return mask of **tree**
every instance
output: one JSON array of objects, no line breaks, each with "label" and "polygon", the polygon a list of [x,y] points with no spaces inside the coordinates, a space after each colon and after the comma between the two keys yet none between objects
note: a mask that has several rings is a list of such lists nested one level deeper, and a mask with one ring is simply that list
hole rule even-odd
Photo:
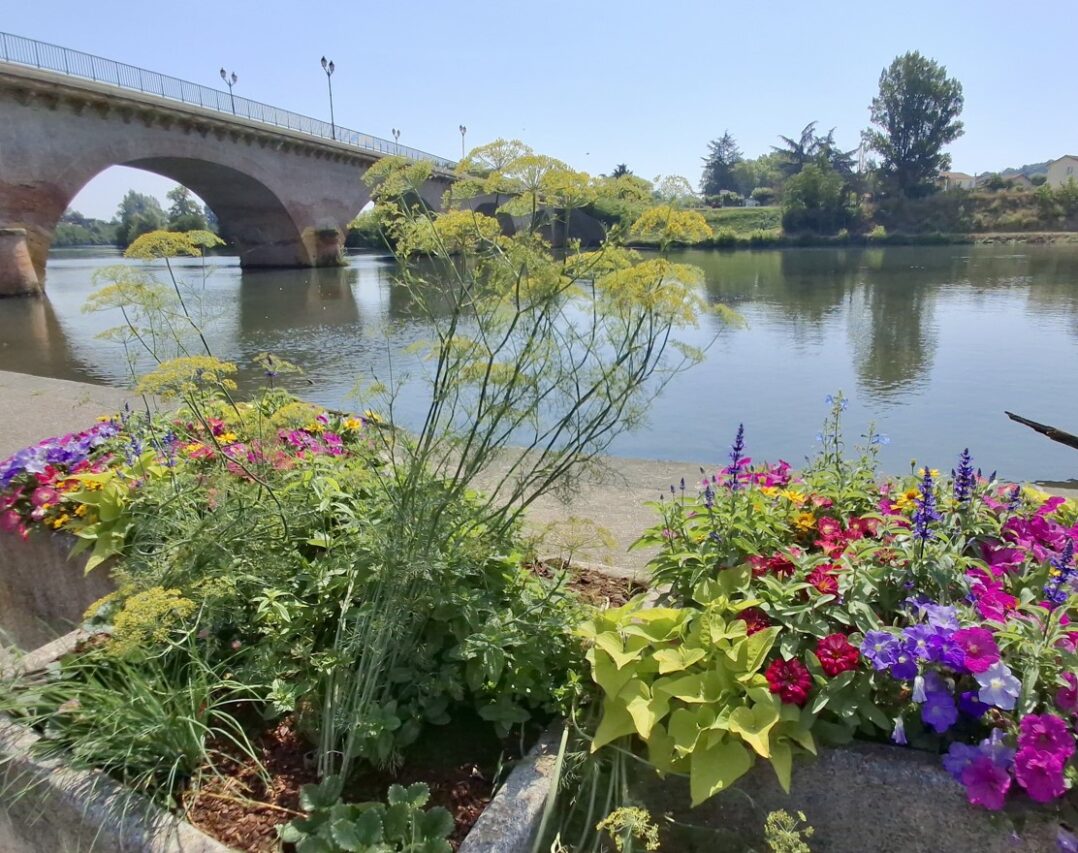
[{"label": "tree", "polygon": [[165,229],[167,221],[165,214],[156,198],[130,190],[124,197],[119,206],[117,213],[119,224],[117,231],[117,242],[123,246],[127,246],[142,234]]},{"label": "tree", "polygon": [[698,199],[687,179],[679,175],[670,175],[664,176],[658,175],[654,180],[654,195],[657,200],[674,206],[686,206],[696,203]]},{"label": "tree", "polygon": [[835,128],[830,129],[826,135],[821,136],[816,133],[817,121],[812,121],[802,129],[797,139],[779,135],[784,145],[772,147],[780,171],[787,177],[798,174],[809,163],[825,163],[833,170],[844,176],[853,175],[855,149],[847,152],[836,145],[834,138]]},{"label": "tree", "polygon": [[610,174],[609,177],[614,179],[632,176],[633,172],[623,163],[618,163]]},{"label": "tree", "polygon": [[197,200],[187,188],[182,185],[178,185],[167,193],[167,197],[172,203],[168,212],[168,230],[184,232],[194,230],[207,230],[207,221]]},{"label": "tree", "polygon": [[743,158],[740,150],[731,134],[727,130],[721,138],[709,142],[709,153],[703,160],[705,164],[700,184],[700,191],[703,196],[719,195],[722,190],[735,190],[737,184],[733,169]]},{"label": "tree", "polygon": [[848,192],[843,178],[825,162],[814,162],[807,165],[787,182],[783,202],[783,229],[789,232],[806,231],[825,234],[831,234],[848,225],[851,219],[851,212],[847,204]]},{"label": "tree", "polygon": [[869,145],[882,156],[881,171],[885,179],[904,196],[918,196],[932,191],[939,171],[950,168],[950,156],[943,153],[943,147],[963,134],[963,125],[958,119],[963,106],[962,87],[958,80],[947,76],[946,67],[913,51],[898,57],[881,73],[878,96],[873,99],[870,108],[871,121],[878,129],[870,129],[866,134]]}]

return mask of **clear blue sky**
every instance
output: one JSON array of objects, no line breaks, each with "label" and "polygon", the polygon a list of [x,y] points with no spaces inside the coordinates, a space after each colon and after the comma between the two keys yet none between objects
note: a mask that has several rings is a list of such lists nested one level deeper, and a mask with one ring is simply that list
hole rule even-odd
[{"label": "clear blue sky", "polygon": [[[856,146],[880,72],[898,54],[914,48],[943,63],[964,85],[966,134],[951,147],[954,169],[975,173],[1078,153],[1078,118],[1073,92],[1075,1],[1063,0],[859,3],[760,2],[546,0],[542,2],[398,0],[319,3],[272,0],[183,4],[57,1],[46,3],[6,3],[0,28],[218,87],[221,65],[240,74],[237,94],[328,119],[326,81],[318,60],[324,54],[335,61],[335,112],[339,125],[387,137],[394,126],[402,130],[401,142],[453,158],[460,154],[459,124],[467,125],[469,145],[511,136],[595,174],[622,162],[649,180],[657,174],[683,174],[696,184],[706,143],[729,128],[747,157],[765,153],[779,134],[793,135],[813,118],[850,148]],[[163,196],[169,182],[129,170],[111,170],[94,180],[76,201],[83,213],[108,218],[129,185]]]}]

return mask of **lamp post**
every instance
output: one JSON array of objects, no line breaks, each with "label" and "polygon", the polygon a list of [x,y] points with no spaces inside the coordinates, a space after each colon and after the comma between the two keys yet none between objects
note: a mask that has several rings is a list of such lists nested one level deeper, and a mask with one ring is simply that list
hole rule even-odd
[{"label": "lamp post", "polygon": [[329,94],[331,117],[331,134],[334,141],[336,139],[335,132],[335,123],[333,105],[333,101],[331,77],[335,69],[335,65],[333,61],[328,61],[324,55],[321,59],[321,65],[326,74]]},{"label": "lamp post", "polygon": [[399,129],[393,128],[391,132],[398,147],[399,147],[399,139],[401,131]]},{"label": "lamp post", "polygon": [[467,127],[462,124],[458,128],[461,135],[461,158],[464,159],[465,155],[465,138],[467,131]]},{"label": "lamp post", "polygon": [[229,89],[232,112],[235,116],[236,110],[234,96],[232,89],[238,80],[238,76],[234,71],[230,74],[226,72],[226,68],[222,67],[219,72],[222,79],[225,82]]}]

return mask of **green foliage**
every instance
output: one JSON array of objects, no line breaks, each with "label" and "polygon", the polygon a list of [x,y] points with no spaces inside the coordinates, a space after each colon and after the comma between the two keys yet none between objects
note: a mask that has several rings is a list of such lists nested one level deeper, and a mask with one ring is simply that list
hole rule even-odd
[{"label": "green foliage", "polygon": [[169,221],[156,198],[130,190],[121,201],[117,213],[118,224],[117,233],[117,241],[122,246],[127,246],[142,234],[164,229]]},{"label": "green foliage", "polygon": [[207,219],[202,208],[188,189],[179,184],[166,194],[171,204],[168,211],[168,230],[176,232],[203,231],[209,230]]},{"label": "green foliage", "polygon": [[806,841],[814,835],[814,828],[809,825],[801,826],[807,821],[804,813],[799,811],[795,817],[784,810],[778,810],[768,814],[764,828],[765,841],[772,853],[811,853],[811,848]]},{"label": "green foliage", "polygon": [[962,86],[956,79],[948,77],[944,66],[914,51],[896,58],[880,75],[879,94],[873,99],[870,109],[872,122],[878,129],[867,131],[866,138],[870,146],[882,155],[881,174],[901,195],[912,196],[928,194],[934,189],[938,172],[950,168],[950,156],[943,153],[943,148],[963,134],[963,125],[958,119],[963,106]]},{"label": "green foliage", "polygon": [[447,810],[441,807],[425,809],[430,793],[428,786],[419,782],[406,788],[399,785],[389,786],[386,803],[371,802],[348,805],[339,801],[340,779],[330,778],[317,785],[304,785],[301,791],[301,807],[308,812],[307,817],[295,819],[281,829],[281,841],[295,845],[296,853],[335,853],[342,850],[351,853],[450,853],[452,848],[446,839],[454,828],[453,818]]},{"label": "green foliage", "polygon": [[724,190],[737,190],[738,182],[734,169],[743,158],[735,139],[727,130],[722,136],[708,143],[708,152],[704,159],[704,167],[700,182],[700,193],[705,196],[717,196]]},{"label": "green foliage", "polygon": [[580,629],[591,644],[588,654],[593,679],[603,692],[602,715],[592,743],[593,751],[624,736],[637,735],[648,747],[648,761],[662,772],[688,772],[694,806],[725,789],[751,768],[757,755],[770,760],[783,787],[788,790],[794,749],[816,750],[811,731],[812,715],[795,707],[782,705],[769,689],[761,670],[781,631],[772,627],[748,636],[745,622],[736,618],[739,612],[758,603],[746,595],[751,574],[747,566],[730,570],[698,585],[693,593],[694,606],[682,608],[644,608],[642,599],[596,615]]},{"label": "green foliage", "polygon": [[613,811],[597,824],[597,830],[608,833],[613,840],[615,848],[619,853],[631,853],[635,850],[656,851],[660,849],[658,829],[647,810],[639,807],[621,807]]},{"label": "green foliage", "polygon": [[750,197],[764,206],[770,205],[776,199],[776,193],[773,188],[766,186],[758,186],[751,191]]},{"label": "green foliage", "polygon": [[785,232],[808,231],[823,234],[833,234],[848,226],[853,216],[847,191],[842,176],[825,163],[810,163],[786,182],[782,207],[783,213],[782,222]]},{"label": "green foliage", "polygon": [[222,746],[254,759],[254,752],[236,715],[240,707],[255,697],[254,690],[230,677],[227,663],[209,664],[205,649],[190,636],[178,642],[121,657],[98,650],[79,653],[64,659],[44,676],[30,676],[0,685],[0,710],[34,727],[44,727],[47,732],[32,748],[40,759],[62,758],[78,769],[102,769],[134,790],[170,807],[191,776],[204,769],[212,773]]},{"label": "green foliage", "polygon": [[816,131],[817,121],[812,121],[803,128],[797,139],[780,135],[784,145],[772,147],[778,168],[783,175],[788,178],[798,174],[808,165],[813,164],[828,168],[846,178],[853,177],[853,155],[856,151],[844,151],[838,147],[834,139],[835,128],[830,129],[826,135],[820,136]]},{"label": "green foliage", "polygon": [[61,218],[55,230],[52,242],[53,247],[100,245],[112,245],[117,243],[117,226],[115,222],[108,222],[84,216],[75,210],[67,210]]}]

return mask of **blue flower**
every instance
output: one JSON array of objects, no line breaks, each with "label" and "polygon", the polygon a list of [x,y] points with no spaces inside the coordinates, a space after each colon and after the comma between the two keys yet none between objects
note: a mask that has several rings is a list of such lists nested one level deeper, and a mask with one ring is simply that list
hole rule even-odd
[{"label": "blue flower", "polygon": [[933,536],[929,526],[933,521],[939,521],[941,517],[936,508],[936,501],[934,493],[931,473],[926,467],[920,487],[920,495],[915,501],[916,509],[913,515],[913,522],[914,536],[924,542]]},{"label": "blue flower", "polygon": [[900,714],[894,721],[894,727],[891,739],[893,742],[899,745],[907,745],[908,741],[905,731],[904,720]]},{"label": "blue flower", "polygon": [[958,711],[951,693],[946,690],[933,690],[928,693],[921,711],[922,720],[940,734],[946,732],[958,719]]},{"label": "blue flower", "polygon": [[895,662],[899,646],[899,640],[893,635],[884,631],[869,631],[864,636],[860,648],[861,655],[870,662],[875,670],[880,671],[889,669]]},{"label": "blue flower", "polygon": [[972,496],[975,483],[975,477],[972,465],[972,458],[967,447],[960,455],[957,470],[952,470],[954,496],[959,503],[966,503]]}]

